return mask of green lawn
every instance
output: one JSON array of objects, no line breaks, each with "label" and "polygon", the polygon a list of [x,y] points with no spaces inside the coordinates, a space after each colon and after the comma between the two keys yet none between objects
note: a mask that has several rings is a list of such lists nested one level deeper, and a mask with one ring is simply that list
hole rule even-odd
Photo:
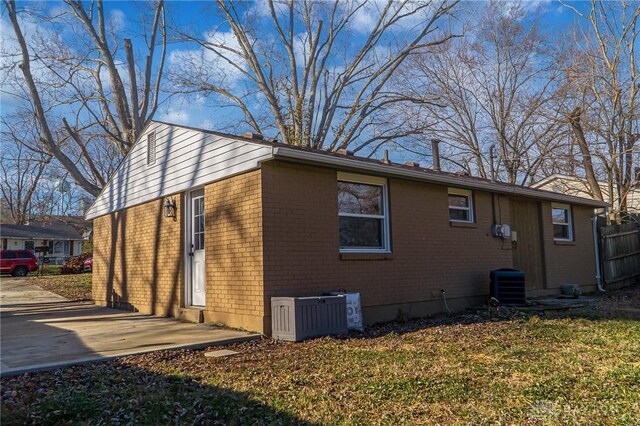
[{"label": "green lawn", "polygon": [[612,425],[637,424],[640,411],[640,293],[639,289],[610,295],[596,308],[563,317],[531,317],[499,321],[482,320],[472,316],[458,317],[458,323],[446,324],[436,321],[418,321],[371,329],[367,334],[343,339],[324,338],[297,344],[266,340],[233,346],[241,354],[217,359],[204,358],[203,351],[168,351],[129,357],[106,363],[75,367],[56,372],[38,373],[2,379],[2,424],[102,422],[121,424],[265,424],[282,423],[351,424],[607,424]]},{"label": "green lawn", "polygon": [[38,270],[29,274],[30,276],[53,275],[60,275],[60,270],[62,266],[63,265],[44,264],[44,266],[40,265]]}]

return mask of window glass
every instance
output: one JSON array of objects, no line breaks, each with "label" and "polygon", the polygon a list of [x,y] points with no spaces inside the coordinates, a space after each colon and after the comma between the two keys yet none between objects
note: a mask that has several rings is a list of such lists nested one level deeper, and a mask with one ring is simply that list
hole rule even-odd
[{"label": "window glass", "polygon": [[339,221],[340,227],[340,247],[365,248],[376,248],[383,249],[383,234],[382,230],[383,224],[383,219],[348,217],[340,217]]},{"label": "window glass", "polygon": [[[338,180],[339,235],[340,249],[348,251],[388,251],[388,218],[385,211],[385,180],[378,178],[359,177],[357,182]],[[360,182],[360,178],[365,182],[371,178],[372,184]]]},{"label": "window glass", "polygon": [[556,240],[565,240],[569,241],[573,240],[573,233],[571,219],[571,211],[569,205],[556,205],[552,205],[552,218],[554,238]]},{"label": "window glass", "polygon": [[554,225],[553,226],[554,234],[554,238],[557,239],[569,239],[569,227],[565,225],[560,225],[556,224]]},{"label": "window glass", "polygon": [[450,208],[449,211],[449,219],[452,221],[469,221],[469,211],[467,210],[454,209]]},{"label": "window glass", "polygon": [[449,198],[449,206],[452,207],[469,207],[469,201],[467,196],[459,195],[451,195],[450,193]]},{"label": "window glass", "polygon": [[15,259],[16,257],[16,256],[15,252],[11,251],[7,251],[3,253],[2,256],[3,259]]},{"label": "window glass", "polygon": [[552,211],[553,222],[556,223],[568,223],[568,212],[566,209],[562,208],[553,208]]},{"label": "window glass", "polygon": [[53,244],[53,248],[52,252],[55,254],[63,254],[65,253],[64,248],[64,242],[62,241],[54,241]]},{"label": "window glass", "polygon": [[371,215],[383,215],[382,198],[382,187],[378,186],[355,183],[347,182],[338,182],[338,200],[340,213],[366,214]]},{"label": "window glass", "polygon": [[459,189],[451,188],[450,187],[448,196],[449,214],[449,220],[453,222],[468,222],[470,223],[474,221],[473,214],[473,200],[471,191]]},{"label": "window glass", "polygon": [[33,241],[25,241],[25,249],[27,250],[34,251],[35,247],[35,242]]},{"label": "window glass", "polygon": [[194,250],[203,250],[205,242],[204,239],[205,224],[204,207],[204,197],[200,197],[198,198],[194,198],[192,203],[193,209],[193,220],[192,224],[193,228],[193,245]]}]

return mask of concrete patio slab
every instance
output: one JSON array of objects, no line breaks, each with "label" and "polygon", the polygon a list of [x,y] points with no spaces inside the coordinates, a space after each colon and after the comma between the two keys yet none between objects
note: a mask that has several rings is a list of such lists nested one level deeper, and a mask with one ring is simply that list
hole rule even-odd
[{"label": "concrete patio slab", "polygon": [[0,282],[0,375],[6,375],[38,370],[49,369],[90,362],[108,360],[116,357],[167,349],[194,348],[222,345],[256,339],[261,335],[200,324],[186,323],[171,319],[99,307],[87,302],[73,302],[35,286],[27,285],[23,279],[3,277]]}]

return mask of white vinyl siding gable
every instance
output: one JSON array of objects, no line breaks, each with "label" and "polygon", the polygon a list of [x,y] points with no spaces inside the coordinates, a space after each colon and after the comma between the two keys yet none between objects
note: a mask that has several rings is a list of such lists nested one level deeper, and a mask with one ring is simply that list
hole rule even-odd
[{"label": "white vinyl siding gable", "polygon": [[[163,123],[153,122],[147,128],[113,175],[86,214],[86,219],[91,219],[169,195],[185,191],[191,188],[213,182],[237,174],[258,168],[261,161],[271,157],[271,147],[187,128]],[[152,167],[148,166],[148,134],[155,132],[155,163]]]}]

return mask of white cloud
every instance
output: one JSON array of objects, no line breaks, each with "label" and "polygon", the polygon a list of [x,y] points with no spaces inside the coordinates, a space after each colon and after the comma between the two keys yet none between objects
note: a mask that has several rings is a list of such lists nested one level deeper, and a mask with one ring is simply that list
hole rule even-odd
[{"label": "white cloud", "polygon": [[203,79],[217,83],[224,81],[226,87],[234,87],[239,80],[243,78],[243,74],[241,69],[246,69],[247,65],[243,58],[233,52],[241,49],[238,41],[232,32],[228,32],[210,31],[205,34],[204,38],[206,42],[211,44],[211,49],[207,48],[202,48],[187,50],[176,50],[170,53],[169,60],[169,64],[175,70],[179,72],[187,67],[189,68],[189,72]]},{"label": "white cloud", "polygon": [[165,111],[161,113],[159,117],[160,121],[164,121],[172,123],[188,125],[191,117],[189,113],[183,109],[170,108]]},{"label": "white cloud", "polygon": [[[24,77],[17,65],[21,60],[21,50],[15,35],[11,22],[3,17],[0,21],[0,102],[5,106],[17,100],[16,95],[23,93],[24,89]],[[24,19],[18,15],[21,30],[32,54],[33,52],[33,38],[38,34],[47,39],[55,40],[58,36],[45,27]],[[31,72],[33,77],[36,82],[43,81],[48,81],[58,79],[55,75],[38,61],[32,59],[31,64]]]},{"label": "white cloud", "polygon": [[503,8],[502,10],[504,15],[508,15],[513,9],[517,7],[521,7],[525,15],[542,11],[548,7],[552,2],[552,0],[513,0],[501,3]]},{"label": "white cloud", "polygon": [[[257,0],[252,3],[250,11],[258,18],[271,17],[271,11],[267,0]],[[288,7],[285,1],[278,0],[274,0],[273,4],[277,14],[281,14],[288,10]]]},{"label": "white cloud", "polygon": [[306,63],[306,59],[308,58],[311,46],[310,45],[308,37],[306,33],[301,33],[293,37],[294,41],[293,45],[294,55],[298,66],[302,67]]},{"label": "white cloud", "polygon": [[215,130],[214,124],[212,120],[208,119],[204,119],[196,126],[199,128],[200,128],[208,130]]},{"label": "white cloud", "polygon": [[[390,31],[405,30],[410,30],[416,28],[425,23],[427,18],[434,12],[435,6],[432,2],[423,0],[417,0],[404,3],[398,2],[392,2],[385,21],[388,22],[390,16],[394,16],[396,12],[405,16],[398,20],[393,26],[389,28]],[[360,0],[360,1],[345,3],[348,10],[352,10],[360,5],[348,25],[354,32],[366,34],[371,32],[374,28],[388,4],[388,0]]]},{"label": "white cloud", "polygon": [[373,29],[376,23],[379,16],[379,11],[378,13],[367,6],[363,6],[355,12],[349,24],[351,29],[357,32],[364,33],[370,33]]},{"label": "white cloud", "polygon": [[126,23],[125,13],[119,9],[113,9],[109,15],[109,23],[115,31],[121,31],[125,29]]}]

